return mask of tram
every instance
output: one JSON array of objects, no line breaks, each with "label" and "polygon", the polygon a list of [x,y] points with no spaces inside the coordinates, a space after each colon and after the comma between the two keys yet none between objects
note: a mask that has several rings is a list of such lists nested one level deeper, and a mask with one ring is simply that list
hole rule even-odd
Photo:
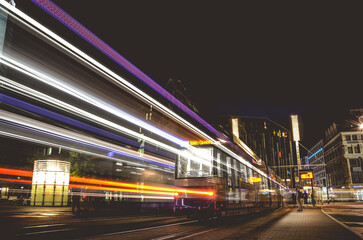
[{"label": "tram", "polygon": [[190,217],[205,218],[218,217],[236,215],[247,213],[253,211],[259,211],[277,208],[283,206],[286,198],[285,191],[286,187],[277,180],[271,178],[271,172],[267,175],[267,168],[241,161],[227,153],[222,151],[215,146],[210,145],[208,146],[199,147],[199,151],[201,150],[209,155],[210,166],[204,163],[198,163],[195,159],[179,157],[176,164],[176,170],[175,183],[176,187],[210,192],[210,195],[203,196],[184,193],[180,193],[175,196],[174,205],[174,213],[178,215],[184,214]]}]

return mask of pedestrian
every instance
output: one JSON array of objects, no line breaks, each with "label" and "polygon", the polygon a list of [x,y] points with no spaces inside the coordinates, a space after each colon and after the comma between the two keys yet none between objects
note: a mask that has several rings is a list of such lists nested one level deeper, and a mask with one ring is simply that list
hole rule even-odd
[{"label": "pedestrian", "polygon": [[305,189],[303,194],[304,204],[308,204],[308,195]]},{"label": "pedestrian", "polygon": [[72,195],[72,213],[73,215],[77,215],[77,217],[80,213],[80,197],[79,193],[77,193],[73,192]]},{"label": "pedestrian", "polygon": [[302,211],[303,210],[302,207],[303,195],[299,189],[300,188],[296,188],[296,196],[298,208],[298,211]]},{"label": "pedestrian", "polygon": [[312,192],[311,195],[312,204],[314,207],[316,203],[314,194]]}]

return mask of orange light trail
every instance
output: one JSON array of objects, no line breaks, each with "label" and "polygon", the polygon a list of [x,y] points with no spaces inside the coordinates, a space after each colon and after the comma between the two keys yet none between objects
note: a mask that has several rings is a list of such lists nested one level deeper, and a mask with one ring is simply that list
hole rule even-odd
[{"label": "orange light trail", "polygon": [[79,177],[70,177],[70,181],[75,182],[87,183],[104,185],[108,185],[122,187],[136,188],[138,189],[140,188],[149,190],[153,190],[171,192],[176,192],[185,193],[196,194],[212,196],[215,193],[211,192],[183,189],[163,187],[162,187],[147,185],[141,185],[129,183],[121,182],[110,181],[94,179]]},{"label": "orange light trail", "polygon": [[127,189],[121,188],[105,187],[89,185],[70,184],[69,183],[69,187],[76,188],[85,188],[98,190],[102,190],[117,191],[124,192],[143,193],[150,193],[154,194],[165,195],[174,196],[175,194],[176,193],[169,192],[151,191],[140,189]]},{"label": "orange light trail", "polygon": [[[130,183],[102,180],[89,178],[70,176],[70,182],[84,183],[89,184],[94,184],[111,186],[120,187],[127,187],[125,188],[115,188],[103,186],[84,185],[74,184],[68,185],[71,187],[73,186],[79,188],[85,188],[102,190],[119,191],[145,193],[151,193],[160,194],[177,196],[176,193],[186,193],[200,195],[213,196],[215,192],[209,191],[204,191],[194,190],[175,188],[162,187],[147,185],[142,185]],[[32,177],[33,173],[32,171],[20,170],[10,169],[4,168],[0,168],[0,174],[19,176]],[[15,178],[10,180],[16,180]],[[132,189],[125,189],[130,188]],[[153,190],[155,191],[148,191]],[[28,182],[31,183],[31,181]]]},{"label": "orange light trail", "polygon": [[27,177],[31,177],[33,176],[33,172],[24,170],[9,169],[5,168],[0,168],[0,174],[9,175],[23,176]]},{"label": "orange light trail", "polygon": [[33,182],[29,180],[16,179],[2,178],[0,178],[0,181],[14,182],[23,183],[30,184]]}]

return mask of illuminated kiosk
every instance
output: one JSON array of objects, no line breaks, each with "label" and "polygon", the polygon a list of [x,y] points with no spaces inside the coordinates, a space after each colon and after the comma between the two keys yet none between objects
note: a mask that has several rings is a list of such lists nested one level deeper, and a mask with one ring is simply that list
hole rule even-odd
[{"label": "illuminated kiosk", "polygon": [[67,206],[68,202],[69,175],[70,171],[70,163],[65,161],[55,160],[36,160],[34,163],[34,167],[32,183],[31,200],[30,205],[35,206]]}]

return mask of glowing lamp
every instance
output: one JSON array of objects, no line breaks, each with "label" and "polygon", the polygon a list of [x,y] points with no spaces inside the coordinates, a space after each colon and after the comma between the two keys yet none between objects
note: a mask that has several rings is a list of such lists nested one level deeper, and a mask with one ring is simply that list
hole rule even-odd
[{"label": "glowing lamp", "polygon": [[67,206],[68,202],[68,195],[70,167],[70,163],[65,161],[55,160],[38,160],[34,162],[34,168],[32,182],[31,201],[31,205],[36,206]]}]

